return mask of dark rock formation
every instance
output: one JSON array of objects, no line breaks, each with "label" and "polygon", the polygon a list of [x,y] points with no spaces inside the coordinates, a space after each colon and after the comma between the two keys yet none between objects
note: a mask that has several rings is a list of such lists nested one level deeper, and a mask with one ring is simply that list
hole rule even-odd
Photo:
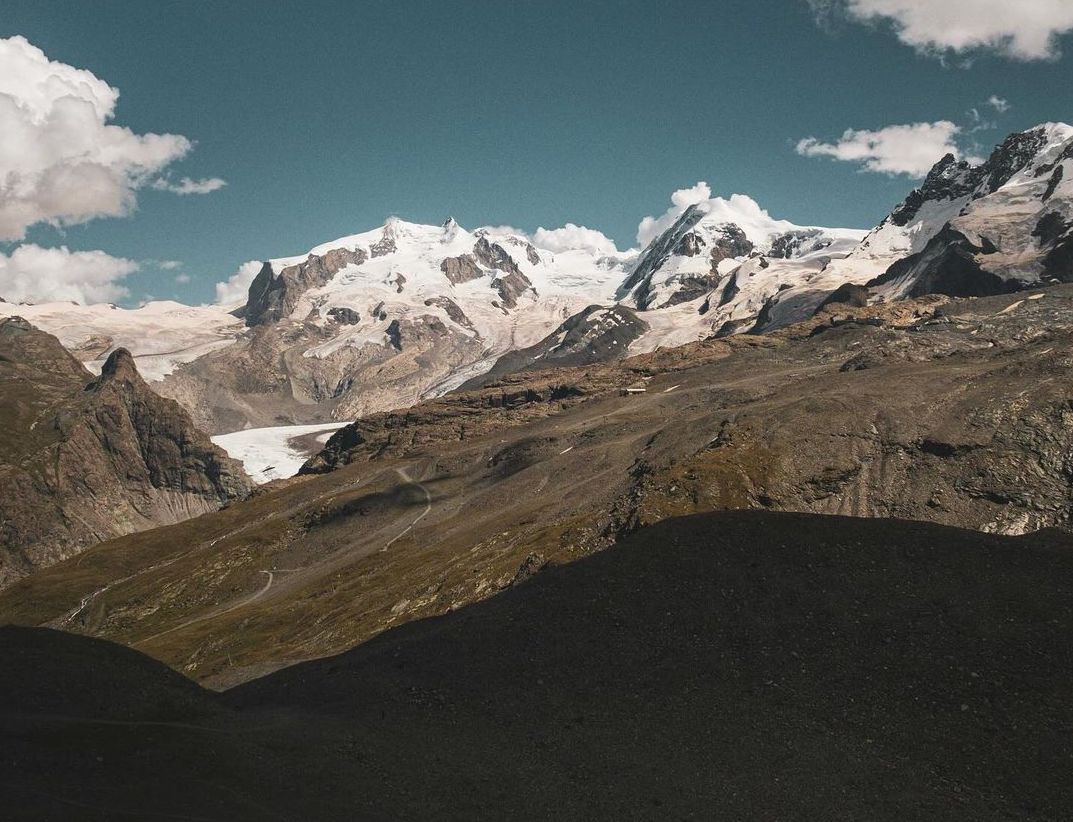
[{"label": "dark rock formation", "polygon": [[338,323],[348,325],[356,324],[360,322],[360,316],[358,312],[348,307],[332,307],[327,312],[328,317]]},{"label": "dark rock formation", "polygon": [[470,330],[474,330],[474,326],[469,318],[455,302],[449,298],[440,296],[426,299],[423,303],[427,306],[436,306],[444,310],[452,321],[465,328]]},{"label": "dark rock formation", "polygon": [[265,263],[251,284],[244,314],[246,325],[250,327],[271,323],[290,315],[302,294],[308,290],[327,284],[336,273],[349,265],[359,265],[367,260],[364,250],[333,249],[322,255],[309,255],[306,261],[285,268],[276,276],[271,263]]},{"label": "dark rock formation", "polygon": [[441,269],[451,284],[456,285],[483,277],[485,273],[478,265],[473,255],[468,253],[455,257],[445,258],[441,263]]},{"label": "dark rock formation", "polygon": [[636,301],[638,306],[644,308],[651,299],[651,277],[674,252],[685,235],[691,232],[704,216],[704,212],[698,205],[691,205],[670,228],[652,242],[639,260],[634,270],[619,289],[617,299],[623,299],[632,292],[636,292]]},{"label": "dark rock formation", "polygon": [[[651,308],[656,297],[652,282],[655,274],[674,256],[694,257],[703,253],[708,243],[695,228],[706,214],[700,205],[693,205],[686,209],[674,224],[650,244],[633,271],[620,288],[617,295],[620,300],[632,293],[640,310]],[[710,236],[711,246],[708,252],[710,265],[706,273],[683,276],[675,282],[673,291],[667,296],[666,305],[670,306],[698,299],[718,285],[720,278],[717,267],[723,260],[747,256],[754,251],[754,246],[740,227],[732,223],[716,226]]]},{"label": "dark rock formation", "polygon": [[747,256],[754,251],[754,245],[747,237],[740,227],[731,223],[720,226],[720,233],[713,243],[711,258],[713,272],[716,265],[723,260]]},{"label": "dark rock formation", "polygon": [[496,243],[490,243],[487,238],[482,236],[478,238],[474,248],[473,254],[480,263],[487,268],[497,270],[506,274],[514,274],[523,276],[515,261],[503,247]]},{"label": "dark rock formation", "polygon": [[866,286],[850,283],[845,283],[839,287],[827,297],[823,301],[817,309],[817,313],[827,306],[835,304],[843,304],[858,307],[862,307],[868,304],[870,293]]},{"label": "dark rock formation", "polygon": [[985,296],[1015,292],[1024,286],[1016,280],[1006,280],[982,268],[975,257],[984,250],[948,224],[931,239],[921,252],[897,261],[883,274],[868,283],[868,287],[891,284],[908,283],[903,296],[912,298],[930,294],[941,294],[957,297]]},{"label": "dark rock formation", "polygon": [[893,211],[888,219],[896,226],[905,226],[914,219],[922,206],[928,201],[950,200],[969,195],[975,190],[985,175],[982,169],[973,166],[966,161],[958,161],[953,154],[947,154],[931,169],[920,187],[912,191],[901,205]]},{"label": "dark rock formation", "polygon": [[774,238],[767,256],[778,259],[789,259],[798,255],[807,245],[810,251],[825,247],[830,244],[828,240],[826,243],[817,239],[821,234],[820,230],[811,230],[793,231],[784,233]]},{"label": "dark rock formation", "polygon": [[522,272],[515,270],[497,277],[493,283],[501,298],[503,305],[507,308],[516,308],[518,297],[533,288],[532,284]]},{"label": "dark rock formation", "polygon": [[504,354],[488,372],[463,384],[459,390],[473,390],[513,373],[620,360],[628,355],[629,346],[647,330],[648,326],[635,311],[621,304],[608,308],[593,304],[563,322],[557,329],[535,345]]}]

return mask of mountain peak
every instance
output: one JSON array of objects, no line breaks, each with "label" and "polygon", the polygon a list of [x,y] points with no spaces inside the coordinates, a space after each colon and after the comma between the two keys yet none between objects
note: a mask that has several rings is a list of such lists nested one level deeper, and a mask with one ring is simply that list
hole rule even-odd
[{"label": "mountain peak", "polygon": [[134,357],[128,349],[121,347],[115,349],[109,356],[102,368],[99,383],[115,380],[142,382],[140,377]]}]

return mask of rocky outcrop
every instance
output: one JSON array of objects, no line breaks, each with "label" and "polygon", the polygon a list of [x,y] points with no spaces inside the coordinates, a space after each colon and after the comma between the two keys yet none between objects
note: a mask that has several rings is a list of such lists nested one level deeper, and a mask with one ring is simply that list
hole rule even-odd
[{"label": "rocky outcrop", "polygon": [[212,511],[247,494],[252,486],[240,466],[195,428],[188,414],[175,402],[155,395],[139,376],[132,356],[123,348],[112,353],[98,378],[93,378],[54,338],[16,318],[0,322],[0,409],[6,426],[0,444],[0,585],[75,554],[100,541]]},{"label": "rocky outcrop", "polygon": [[487,373],[462,384],[460,390],[472,390],[521,371],[532,371],[620,360],[628,356],[630,345],[642,336],[648,326],[636,311],[621,305],[608,308],[593,304],[567,320],[543,340],[533,346],[508,353],[501,357]]},{"label": "rocky outcrop", "polygon": [[830,245],[830,241],[823,238],[822,232],[817,229],[810,230],[792,231],[777,236],[772,241],[766,256],[776,259],[789,259],[798,255],[807,247],[813,250]]},{"label": "rocky outcrop", "polygon": [[360,322],[360,314],[352,309],[347,307],[332,307],[326,312],[328,317],[338,323],[345,325],[353,325]]},{"label": "rocky outcrop", "polygon": [[451,284],[456,285],[480,278],[486,274],[478,265],[473,255],[468,253],[455,257],[449,257],[444,259],[441,264],[441,269]]},{"label": "rocky outcrop", "polygon": [[865,307],[869,302],[870,292],[867,286],[850,283],[846,283],[839,287],[827,297],[823,301],[817,309],[817,313],[824,308],[831,305],[841,304],[854,307]]},{"label": "rocky outcrop", "polygon": [[889,286],[901,297],[913,298],[929,294],[940,294],[957,297],[985,296],[1015,292],[1025,285],[1014,279],[1004,279],[984,269],[978,261],[978,255],[984,252],[984,248],[973,244],[965,235],[948,225],[931,239],[923,251],[900,260],[891,266],[884,274],[868,283],[868,287]]},{"label": "rocky outcrop", "polygon": [[673,225],[657,238],[647,247],[630,275],[623,283],[616,296],[621,300],[632,294],[639,308],[643,309],[649,306],[653,297],[652,290],[652,277],[675,253],[675,249],[681,247],[685,250],[696,247],[699,252],[699,244],[684,239],[704,217],[704,211],[697,205],[690,205]]},{"label": "rocky outcrop", "polygon": [[244,312],[245,324],[250,327],[272,323],[290,315],[302,295],[310,289],[326,285],[333,276],[348,265],[360,265],[368,258],[364,250],[332,249],[321,256],[310,254],[304,262],[285,267],[276,275],[272,264],[266,262],[251,284]]},{"label": "rocky outcrop", "polygon": [[930,170],[923,184],[911,192],[903,202],[891,214],[888,219],[895,225],[900,227],[908,225],[917,215],[925,203],[947,200],[953,200],[970,195],[986,175],[983,171],[964,160],[960,161],[952,154],[947,154]]},{"label": "rocky outcrop", "polygon": [[522,272],[516,270],[496,277],[494,285],[500,297],[502,305],[507,308],[516,308],[518,304],[518,298],[533,289],[532,284]]}]

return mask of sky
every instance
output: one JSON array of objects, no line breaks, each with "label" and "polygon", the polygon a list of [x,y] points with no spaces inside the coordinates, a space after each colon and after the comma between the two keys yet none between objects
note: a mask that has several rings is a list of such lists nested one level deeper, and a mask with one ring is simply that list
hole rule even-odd
[{"label": "sky", "polygon": [[150,298],[206,303],[217,299],[217,286],[247,261],[299,254],[319,243],[375,227],[389,216],[435,224],[453,215],[465,227],[508,224],[530,233],[571,224],[600,231],[622,249],[637,245],[642,222],[699,197],[747,194],[775,217],[803,224],[869,228],[883,218],[947,150],[978,160],[1009,132],[1073,116],[1073,3],[1068,0],[709,0],[518,2],[507,0],[223,2],[152,0],[0,0],[0,298],[114,300],[131,306]]}]

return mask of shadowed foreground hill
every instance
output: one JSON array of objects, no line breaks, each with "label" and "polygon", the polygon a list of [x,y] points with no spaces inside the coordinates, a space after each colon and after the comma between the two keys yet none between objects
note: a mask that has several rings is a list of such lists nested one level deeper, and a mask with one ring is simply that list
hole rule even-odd
[{"label": "shadowed foreground hill", "polygon": [[778,819],[1059,819],[1073,803],[1073,716],[1073,541],[1056,531],[1012,538],[908,522],[733,511],[670,520],[642,529],[607,552],[541,573],[524,585],[449,615],[407,624],[337,657],[297,665],[219,695],[202,690],[135,652],[103,642],[34,628],[0,630],[0,732],[4,739],[6,811],[20,819],[681,818]]}]

